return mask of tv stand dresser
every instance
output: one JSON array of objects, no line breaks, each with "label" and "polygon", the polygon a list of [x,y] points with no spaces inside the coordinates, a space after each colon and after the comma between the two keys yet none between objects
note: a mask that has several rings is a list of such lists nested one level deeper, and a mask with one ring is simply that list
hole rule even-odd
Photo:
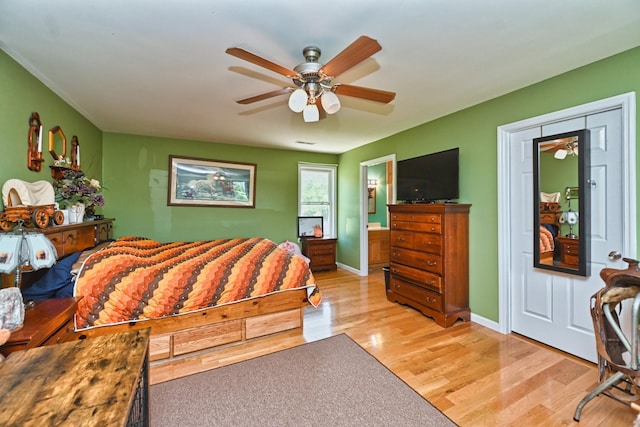
[{"label": "tv stand dresser", "polygon": [[471,204],[409,204],[389,205],[391,234],[390,243],[390,285],[386,295],[389,301],[409,305],[435,320],[437,324],[443,327],[452,326],[457,320],[470,321],[470,315],[468,291],[469,275],[468,217]]}]

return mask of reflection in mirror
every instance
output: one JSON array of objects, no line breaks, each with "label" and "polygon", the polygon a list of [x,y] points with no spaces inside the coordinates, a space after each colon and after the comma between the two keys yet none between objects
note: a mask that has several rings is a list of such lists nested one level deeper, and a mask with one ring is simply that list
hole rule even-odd
[{"label": "reflection in mirror", "polygon": [[589,131],[587,129],[533,139],[534,176],[534,267],[584,276],[589,276],[589,205],[589,188],[586,184],[589,179]]}]

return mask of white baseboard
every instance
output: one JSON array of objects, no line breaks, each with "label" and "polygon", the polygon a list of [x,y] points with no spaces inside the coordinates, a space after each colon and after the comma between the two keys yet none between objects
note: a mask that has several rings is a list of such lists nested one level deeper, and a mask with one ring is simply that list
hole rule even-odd
[{"label": "white baseboard", "polygon": [[493,330],[497,332],[502,333],[499,323],[496,322],[473,313],[471,313],[471,321]]},{"label": "white baseboard", "polygon": [[352,267],[338,262],[338,263],[335,264],[340,268],[344,269],[360,276],[364,276],[367,274],[361,274],[361,271]]}]

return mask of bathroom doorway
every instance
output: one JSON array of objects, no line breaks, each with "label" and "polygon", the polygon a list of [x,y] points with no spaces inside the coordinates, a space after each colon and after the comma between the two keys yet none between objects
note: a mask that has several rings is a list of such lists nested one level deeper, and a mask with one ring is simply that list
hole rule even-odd
[{"label": "bathroom doorway", "polygon": [[389,254],[389,219],[387,205],[395,202],[396,192],[395,186],[396,174],[396,154],[385,156],[360,163],[361,171],[361,207],[360,260],[360,275],[366,276],[372,271],[388,264]]}]

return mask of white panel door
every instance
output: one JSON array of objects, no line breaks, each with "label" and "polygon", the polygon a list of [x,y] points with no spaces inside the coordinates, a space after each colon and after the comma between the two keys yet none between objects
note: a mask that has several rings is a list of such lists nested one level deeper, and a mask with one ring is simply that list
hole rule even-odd
[{"label": "white panel door", "polygon": [[[512,269],[511,300],[511,321],[512,331],[588,360],[596,361],[595,339],[589,309],[590,297],[604,285],[599,276],[600,270],[605,267],[623,268],[619,262],[614,264],[608,258],[609,251],[622,249],[622,181],[623,177],[622,158],[621,109],[616,109],[517,132],[511,135],[511,168],[510,172],[512,199],[522,201],[513,205],[511,224]],[[589,278],[533,268],[533,170],[532,155],[534,138],[586,128],[591,131],[591,159],[590,172],[593,185],[582,184],[591,194],[591,233],[587,238],[591,239],[590,267],[591,273]]]}]

